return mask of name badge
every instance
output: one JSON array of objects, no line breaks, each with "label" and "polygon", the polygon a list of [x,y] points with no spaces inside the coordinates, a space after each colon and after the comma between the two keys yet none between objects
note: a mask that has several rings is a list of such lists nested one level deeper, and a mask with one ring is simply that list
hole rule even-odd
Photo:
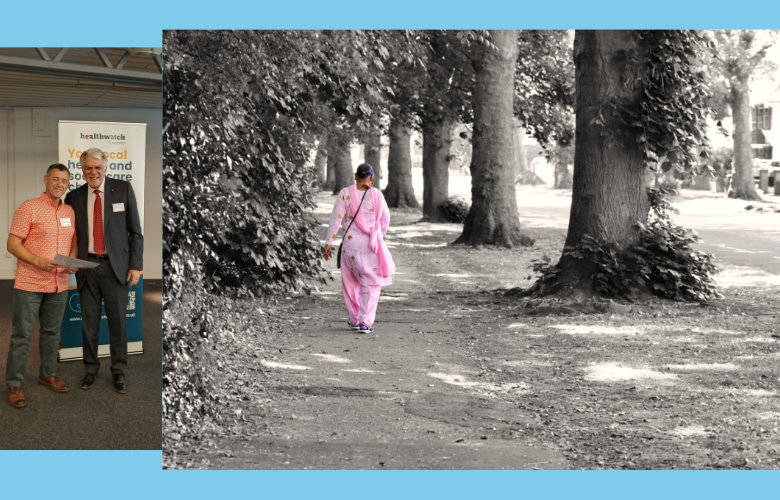
[{"label": "name badge", "polygon": [[69,217],[65,218],[60,218],[61,224],[61,226],[66,227],[71,226],[71,221]]},{"label": "name badge", "polygon": [[113,212],[125,212],[124,203],[116,203],[114,204],[113,205]]}]

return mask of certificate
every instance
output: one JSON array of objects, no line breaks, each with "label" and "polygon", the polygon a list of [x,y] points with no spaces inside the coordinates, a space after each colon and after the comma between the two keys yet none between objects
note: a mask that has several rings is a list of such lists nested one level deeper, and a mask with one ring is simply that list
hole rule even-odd
[{"label": "certificate", "polygon": [[91,269],[99,266],[99,263],[90,262],[57,254],[51,261],[59,267],[66,268]]}]

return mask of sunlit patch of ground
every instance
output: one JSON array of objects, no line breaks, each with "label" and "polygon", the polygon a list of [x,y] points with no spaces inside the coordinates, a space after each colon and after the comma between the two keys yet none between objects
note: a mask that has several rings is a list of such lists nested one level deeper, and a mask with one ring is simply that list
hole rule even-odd
[{"label": "sunlit patch of ground", "polygon": [[341,357],[329,354],[313,353],[312,355],[320,358],[324,361],[335,363],[351,363],[351,360]]},{"label": "sunlit patch of ground", "polygon": [[602,382],[614,382],[640,380],[667,381],[671,381],[677,379],[677,374],[672,374],[659,372],[647,367],[635,368],[612,362],[593,364],[585,368],[586,373],[585,378],[588,380]]},{"label": "sunlit patch of ground", "polygon": [[551,325],[551,327],[559,330],[563,333],[572,335],[585,334],[619,335],[634,335],[639,333],[639,329],[635,326],[628,326],[612,327],[604,325],[568,325],[563,324],[559,325]]},{"label": "sunlit patch of ground", "polygon": [[691,425],[693,426],[678,427],[668,432],[671,434],[683,438],[697,436],[703,436],[707,434],[703,426]]},{"label": "sunlit patch of ground", "polygon": [[718,286],[724,288],[734,287],[755,286],[759,285],[768,286],[775,286],[780,285],[780,275],[773,275],[753,268],[739,267],[730,267],[722,270],[719,274],[715,276],[715,280]]},{"label": "sunlit patch of ground", "polygon": [[670,364],[665,367],[671,370],[690,371],[733,371],[738,369],[738,366],[730,363],[695,364]]},{"label": "sunlit patch of ground", "polygon": [[274,368],[292,370],[310,370],[311,368],[306,366],[281,363],[267,360],[262,360],[261,363],[265,366],[270,368]]}]

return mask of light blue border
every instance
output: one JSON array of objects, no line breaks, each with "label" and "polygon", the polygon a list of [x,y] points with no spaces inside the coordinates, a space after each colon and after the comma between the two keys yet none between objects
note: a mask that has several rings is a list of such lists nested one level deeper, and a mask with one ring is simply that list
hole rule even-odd
[{"label": "light blue border", "polygon": [[706,29],[735,28],[769,29],[780,28],[777,0],[752,0],[748,2],[717,0],[659,0],[640,2],[621,0],[557,0],[553,1],[503,0],[391,0],[387,2],[376,0],[244,0],[192,1],[138,0],[125,2],[41,0],[28,3],[17,0],[5,0],[0,10],[3,26],[0,30],[0,46],[27,47],[31,46],[60,47],[64,40],[71,46],[92,46],[100,39],[102,46],[137,47],[160,47],[162,29],[303,29],[330,28],[417,29],[433,28],[552,29],[647,29],[670,28]]},{"label": "light blue border", "polygon": [[[780,472],[686,471],[625,472],[539,471],[499,472],[388,471],[374,472],[261,472],[161,471],[161,452],[18,452],[0,451],[0,476],[3,480],[0,496],[11,498],[81,498],[87,495],[107,495],[121,499],[188,498],[393,499],[466,499],[541,498],[618,500],[772,498],[777,496]],[[428,2],[421,0],[396,0],[388,2],[305,0],[283,2],[222,0],[217,2],[142,0],[126,2],[72,2],[45,0],[28,3],[10,0],[0,7],[3,28],[0,32],[0,46],[81,46],[152,47],[161,46],[161,29],[342,28],[534,28],[538,29],[601,28],[780,28],[780,11],[777,0],[684,2],[679,0],[647,2],[568,0],[551,1],[459,0]]]}]

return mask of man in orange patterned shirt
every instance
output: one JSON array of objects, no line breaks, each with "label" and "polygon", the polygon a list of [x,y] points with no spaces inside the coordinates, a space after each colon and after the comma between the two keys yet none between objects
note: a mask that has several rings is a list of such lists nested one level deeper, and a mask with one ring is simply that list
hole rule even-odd
[{"label": "man in orange patterned shirt", "polygon": [[21,386],[26,371],[30,344],[36,317],[40,320],[40,351],[41,363],[38,381],[57,392],[67,392],[70,388],[55,374],[60,338],[60,330],[68,295],[68,274],[75,273],[75,269],[57,267],[51,260],[58,254],[76,257],[78,252],[75,229],[75,215],[72,208],[61,200],[69,185],[69,170],[63,164],[52,164],[43,179],[47,190],[38,198],[29,200],[20,205],[14,214],[7,245],[8,251],[18,258],[17,274],[15,282],[12,329],[6,369],[6,382],[11,405],[18,408],[24,407],[26,402]]}]

